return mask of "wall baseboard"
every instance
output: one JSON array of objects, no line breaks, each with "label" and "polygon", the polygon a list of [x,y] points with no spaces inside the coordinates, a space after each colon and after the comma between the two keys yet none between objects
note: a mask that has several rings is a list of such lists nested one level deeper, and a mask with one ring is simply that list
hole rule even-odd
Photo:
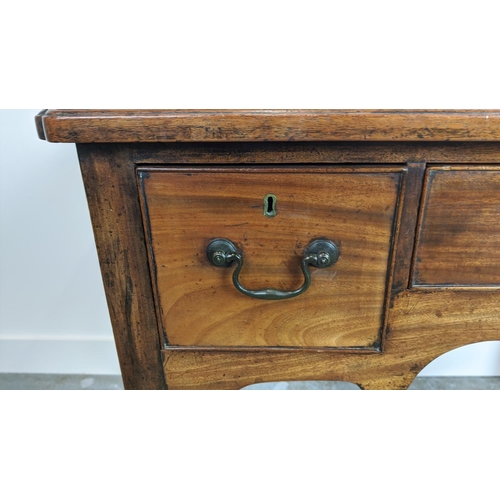
[{"label": "wall baseboard", "polygon": [[105,337],[91,336],[75,336],[70,339],[66,336],[59,338],[53,335],[37,339],[34,335],[30,340],[23,335],[21,339],[3,335],[0,339],[0,373],[36,373],[69,374],[119,375],[121,374],[113,338],[109,339]]}]

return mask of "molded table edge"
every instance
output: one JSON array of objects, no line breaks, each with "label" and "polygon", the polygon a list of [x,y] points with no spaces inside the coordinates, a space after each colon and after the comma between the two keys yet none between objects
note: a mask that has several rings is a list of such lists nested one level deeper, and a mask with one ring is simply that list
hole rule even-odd
[{"label": "molded table edge", "polygon": [[44,110],[35,118],[40,138],[53,142],[86,143],[133,142],[253,142],[278,141],[500,141],[500,110]]}]

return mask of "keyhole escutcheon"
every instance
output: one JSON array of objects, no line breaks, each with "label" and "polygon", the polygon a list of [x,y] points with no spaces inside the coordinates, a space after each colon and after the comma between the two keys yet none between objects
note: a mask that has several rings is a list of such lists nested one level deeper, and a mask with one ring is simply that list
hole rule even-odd
[{"label": "keyhole escutcheon", "polygon": [[277,214],[277,197],[273,194],[267,194],[264,198],[264,215],[267,217],[275,217]]}]

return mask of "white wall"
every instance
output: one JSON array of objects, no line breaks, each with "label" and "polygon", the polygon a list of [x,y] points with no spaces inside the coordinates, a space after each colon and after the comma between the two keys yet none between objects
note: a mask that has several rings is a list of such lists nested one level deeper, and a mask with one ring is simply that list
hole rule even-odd
[{"label": "white wall", "polygon": [[[89,215],[74,144],[54,144],[39,140],[36,133],[34,117],[39,110],[0,110],[0,372],[115,374],[120,373],[102,284]],[[500,375],[500,343],[489,342],[465,347],[441,357],[426,368],[421,375]]]},{"label": "white wall", "polygon": [[7,372],[120,374],[111,330],[89,215],[74,144],[51,144],[38,139],[34,123],[34,115],[40,110],[0,110],[0,371]]}]

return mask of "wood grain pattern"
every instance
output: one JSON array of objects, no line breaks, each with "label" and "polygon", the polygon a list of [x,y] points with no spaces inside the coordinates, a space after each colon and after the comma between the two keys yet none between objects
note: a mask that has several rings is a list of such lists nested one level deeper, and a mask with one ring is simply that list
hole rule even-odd
[{"label": "wood grain pattern", "polygon": [[78,152],[94,231],[106,296],[125,388],[136,389],[166,389],[160,362],[160,350],[161,346],[156,318],[144,236],[136,183],[134,166],[128,151],[117,146],[79,145]]},{"label": "wood grain pattern", "polygon": [[[272,170],[268,167],[236,169],[140,169],[146,201],[146,224],[150,227],[159,304],[163,325],[170,345],[227,346],[350,347],[375,347],[380,345],[390,258],[403,168],[331,168],[317,167],[288,169],[284,167]],[[333,268],[311,269],[312,284],[307,292],[296,298],[277,301],[265,301],[247,297],[236,290],[231,280],[233,268],[223,269],[212,266],[207,260],[206,249],[210,241],[220,237],[229,239],[244,253],[245,262],[240,279],[248,289],[274,288],[288,291],[299,288],[303,281],[300,263],[304,249],[312,240],[322,238],[333,240],[340,247],[340,258]],[[269,192],[277,196],[278,216],[267,219],[263,213],[264,198]]]},{"label": "wood grain pattern", "polygon": [[396,297],[390,313],[391,330],[383,353],[364,352],[350,353],[335,351],[311,352],[287,352],[245,351],[235,352],[178,348],[170,348],[163,351],[165,372],[169,389],[237,389],[249,385],[263,382],[293,380],[341,380],[355,383],[365,389],[406,389],[421,370],[438,356],[460,346],[482,341],[500,340],[500,292],[438,291],[433,292],[413,291],[403,293]]},{"label": "wood grain pattern", "polygon": [[80,143],[103,142],[167,142],[288,141],[500,141],[500,110],[429,111],[375,110],[48,110],[41,118],[46,139],[51,142],[71,142]]},{"label": "wood grain pattern", "polygon": [[426,182],[426,191],[416,255],[413,286],[468,286],[481,285],[500,286],[500,167],[472,166],[470,167],[436,167],[428,170]]}]

